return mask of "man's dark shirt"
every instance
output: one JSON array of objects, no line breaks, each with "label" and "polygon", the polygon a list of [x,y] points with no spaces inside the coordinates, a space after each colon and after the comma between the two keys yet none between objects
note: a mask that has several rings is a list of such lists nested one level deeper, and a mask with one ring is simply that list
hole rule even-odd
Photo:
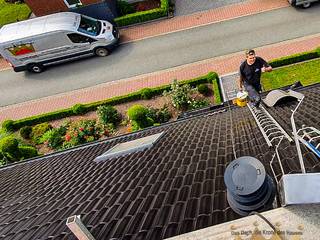
[{"label": "man's dark shirt", "polygon": [[256,57],[254,64],[250,65],[245,60],[240,66],[240,73],[246,83],[251,85],[254,86],[260,86],[261,68],[264,67],[268,67],[269,65],[265,60],[260,57]]}]

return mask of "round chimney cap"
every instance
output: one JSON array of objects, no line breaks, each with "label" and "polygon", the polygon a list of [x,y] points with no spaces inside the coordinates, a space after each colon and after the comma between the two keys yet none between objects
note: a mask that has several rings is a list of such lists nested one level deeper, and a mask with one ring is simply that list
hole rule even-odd
[{"label": "round chimney cap", "polygon": [[248,195],[253,193],[257,191],[263,184],[265,182],[266,176],[265,168],[261,162],[255,158],[250,156],[244,156],[239,158],[238,158],[231,162],[226,169],[224,176],[224,181],[226,185],[228,190],[238,195]]}]

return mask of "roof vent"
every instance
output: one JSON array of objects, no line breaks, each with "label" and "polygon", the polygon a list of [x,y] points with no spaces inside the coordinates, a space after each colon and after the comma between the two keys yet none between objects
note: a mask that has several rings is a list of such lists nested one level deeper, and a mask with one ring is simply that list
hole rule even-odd
[{"label": "roof vent", "polygon": [[227,199],[230,206],[235,212],[242,216],[247,216],[253,211],[263,211],[268,210],[272,208],[272,204],[275,197],[275,193],[276,189],[274,184],[272,178],[266,174],[265,169],[263,165],[260,161],[255,158],[249,156],[245,156],[236,159],[229,164],[225,172],[224,177],[224,181],[227,187]]},{"label": "roof vent", "polygon": [[97,162],[104,161],[112,158],[129,154],[135,152],[142,151],[144,150],[152,147],[164,133],[165,132],[161,132],[161,133],[156,134],[141,138],[133,140],[128,142],[120,143],[116,145],[103,154],[99,156],[94,160]]}]

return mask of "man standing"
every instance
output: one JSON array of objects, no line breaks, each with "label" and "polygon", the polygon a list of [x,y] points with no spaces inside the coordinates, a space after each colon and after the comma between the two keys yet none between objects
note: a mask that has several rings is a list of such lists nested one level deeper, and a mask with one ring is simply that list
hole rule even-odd
[{"label": "man standing", "polygon": [[240,69],[239,90],[242,91],[244,87],[248,93],[249,97],[249,99],[253,102],[254,106],[258,108],[260,104],[261,100],[260,93],[262,92],[261,85],[261,73],[264,72],[270,72],[272,71],[272,67],[262,58],[255,55],[255,51],[251,49],[251,50],[246,51],[246,60],[240,65]]}]

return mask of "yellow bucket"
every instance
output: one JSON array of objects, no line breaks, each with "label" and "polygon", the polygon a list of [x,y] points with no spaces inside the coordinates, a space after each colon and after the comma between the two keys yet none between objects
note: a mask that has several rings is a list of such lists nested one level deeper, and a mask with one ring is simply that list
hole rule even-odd
[{"label": "yellow bucket", "polygon": [[246,99],[242,99],[236,98],[235,100],[235,104],[240,107],[243,107],[247,105],[247,100]]},{"label": "yellow bucket", "polygon": [[234,101],[234,104],[240,107],[243,107],[247,105],[247,99],[248,93],[246,91],[242,91],[237,93],[237,97]]}]

